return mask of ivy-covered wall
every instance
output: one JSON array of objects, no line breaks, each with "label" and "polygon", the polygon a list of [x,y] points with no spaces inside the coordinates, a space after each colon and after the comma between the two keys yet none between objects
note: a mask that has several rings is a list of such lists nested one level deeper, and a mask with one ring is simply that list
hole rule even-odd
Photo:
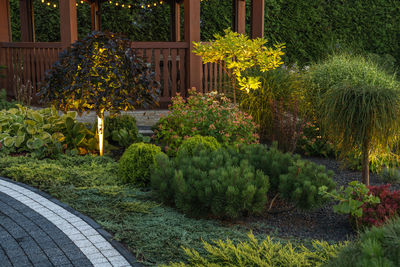
[{"label": "ivy-covered wall", "polygon": [[[285,61],[302,65],[318,60],[334,50],[344,50],[391,55],[400,62],[400,1],[396,0],[265,0],[265,37],[273,43],[283,42],[287,45]],[[103,6],[102,20],[103,29],[118,32],[123,32],[133,40],[138,41],[167,41],[169,37],[169,5],[162,5],[149,9],[126,9],[106,3]],[[210,0],[202,2],[201,17],[201,40],[210,40],[215,33],[221,33],[232,24],[232,0]],[[56,41],[60,40],[59,31],[59,19],[58,8],[48,7],[39,0],[34,0],[36,35],[38,41]],[[78,28],[80,37],[90,33],[90,10],[87,4],[78,4]],[[20,40],[18,0],[10,0],[12,9],[12,22],[13,36],[16,41]],[[248,25],[250,24],[250,1],[248,1],[247,15]],[[247,26],[247,33],[251,29]]]}]

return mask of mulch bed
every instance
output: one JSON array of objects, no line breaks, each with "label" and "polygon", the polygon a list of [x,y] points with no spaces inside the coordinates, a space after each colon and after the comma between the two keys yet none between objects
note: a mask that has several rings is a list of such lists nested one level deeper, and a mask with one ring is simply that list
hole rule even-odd
[{"label": "mulch bed", "polygon": [[[248,226],[255,233],[277,236],[281,238],[310,239],[316,239],[330,241],[340,241],[351,240],[355,238],[356,233],[352,228],[349,222],[348,216],[334,213],[332,207],[333,204],[328,204],[322,208],[312,211],[304,211],[296,209],[289,211],[273,214],[264,214],[261,216],[251,216],[243,219],[237,223]],[[335,172],[333,179],[337,182],[338,186],[346,185],[352,181],[361,179],[361,173],[342,168],[341,164],[334,159],[314,158],[306,158],[318,164],[325,165],[327,169]],[[379,180],[379,175],[375,174],[370,174],[370,184],[374,185],[385,184]],[[400,185],[393,185],[391,190],[396,190],[400,189]],[[282,206],[282,211],[286,208]]]}]

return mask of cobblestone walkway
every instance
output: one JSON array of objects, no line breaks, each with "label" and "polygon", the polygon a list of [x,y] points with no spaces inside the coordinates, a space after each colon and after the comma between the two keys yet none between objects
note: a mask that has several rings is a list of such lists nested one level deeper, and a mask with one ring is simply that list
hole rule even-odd
[{"label": "cobblestone walkway", "polygon": [[0,267],[6,267],[10,266],[17,267],[32,266],[36,267],[53,266],[66,266],[85,267],[94,266],[98,267],[115,266],[123,267],[132,266],[141,266],[130,253],[115,241],[111,241],[111,237],[108,233],[101,229],[99,225],[86,216],[80,214],[66,205],[35,189],[0,177]]}]

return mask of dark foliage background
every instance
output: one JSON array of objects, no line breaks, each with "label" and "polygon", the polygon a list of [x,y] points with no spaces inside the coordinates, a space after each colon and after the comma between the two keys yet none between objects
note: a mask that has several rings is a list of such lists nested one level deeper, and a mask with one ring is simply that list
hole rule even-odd
[{"label": "dark foliage background", "polygon": [[[266,0],[265,31],[266,38],[273,43],[283,42],[287,45],[285,61],[292,63],[296,62],[302,65],[324,58],[328,53],[338,50],[345,50],[360,53],[374,53],[382,55],[389,55],[400,60],[400,27],[396,26],[400,24],[400,1],[394,0],[354,0],[350,1],[340,0]],[[131,39],[137,41],[169,41],[169,6],[165,4],[149,9],[126,9],[112,5],[107,2],[103,5],[102,21],[104,30],[124,33]],[[232,14],[232,0],[210,0],[202,2],[201,13],[202,40],[210,40],[215,33],[221,33],[225,29],[231,26]],[[56,41],[60,40],[59,29],[59,19],[58,8],[49,7],[38,0],[34,0],[36,33],[37,41]],[[90,10],[87,4],[78,4],[78,23],[80,38],[90,33]],[[12,12],[12,23],[14,41],[20,40],[18,0],[10,0]],[[248,26],[250,22],[250,1],[248,0],[247,16]],[[247,33],[251,29],[247,26]]]}]

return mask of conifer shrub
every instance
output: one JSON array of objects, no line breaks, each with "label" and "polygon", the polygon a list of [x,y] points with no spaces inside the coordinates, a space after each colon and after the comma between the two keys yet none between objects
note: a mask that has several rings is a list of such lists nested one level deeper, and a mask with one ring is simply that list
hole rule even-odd
[{"label": "conifer shrub", "polygon": [[118,163],[118,173],[123,182],[133,184],[137,186],[147,186],[150,181],[151,168],[155,162],[155,156],[160,153],[162,153],[160,148],[152,144],[139,143],[135,143],[128,147],[120,159]]},{"label": "conifer shrub", "polygon": [[351,244],[343,249],[338,253],[337,257],[333,258],[324,266],[329,267],[363,267],[378,266],[393,267],[400,266],[400,221],[398,218],[388,222],[388,223],[381,227],[372,227],[361,234],[358,241]]},{"label": "conifer shrub", "polygon": [[322,196],[319,192],[319,188],[323,186],[327,187],[327,191],[331,191],[335,189],[336,185],[332,178],[334,173],[331,171],[326,172],[325,167],[326,166],[318,165],[310,161],[298,160],[293,165],[289,167],[289,172],[280,176],[279,192],[283,198],[296,204],[299,208],[306,209],[316,208],[327,202],[327,199]]},{"label": "conifer shrub", "polygon": [[249,214],[259,213],[263,210],[267,200],[267,194],[269,187],[269,180],[267,175],[251,166],[248,160],[241,160],[237,153],[232,153],[232,149],[220,149],[210,153],[208,150],[202,150],[192,157],[185,153],[181,153],[177,158],[169,159],[165,156],[157,156],[156,161],[157,167],[153,173],[152,178],[152,187],[158,191],[159,195],[164,201],[175,204],[177,208],[185,213],[193,215],[212,215],[218,217],[223,217],[236,218],[242,215]]},{"label": "conifer shrub", "polygon": [[262,145],[241,145],[237,146],[224,147],[212,152],[206,149],[196,151],[191,156],[187,152],[181,153],[175,158],[170,159],[165,155],[156,156],[156,166],[152,174],[152,185],[164,202],[174,205],[184,212],[199,215],[212,214],[220,217],[224,216],[234,218],[244,214],[257,213],[263,211],[267,198],[267,193],[270,188],[270,194],[279,195],[282,199],[305,209],[317,207],[324,203],[326,199],[318,194],[319,188],[325,186],[328,192],[336,187],[331,178],[333,173],[326,173],[324,168],[312,163],[299,160],[298,156],[291,156],[291,154],[281,152],[275,147],[268,148]]},{"label": "conifer shrub", "polygon": [[238,147],[238,156],[242,159],[248,159],[251,164],[258,170],[262,171],[269,176],[270,183],[270,187],[271,191],[278,192],[280,180],[280,175],[289,173],[289,167],[293,165],[296,160],[301,158],[297,155],[293,155],[289,153],[284,153],[279,150],[275,142],[271,147],[260,145],[243,145]]},{"label": "conifer shrub", "polygon": [[183,263],[171,263],[168,267],[204,266],[223,267],[228,266],[232,267],[253,266],[269,266],[273,267],[278,266],[286,267],[309,266],[320,266],[325,263],[330,259],[335,257],[347,243],[340,243],[332,245],[325,241],[312,241],[312,248],[308,248],[303,245],[293,244],[289,242],[284,244],[268,236],[265,240],[260,241],[256,239],[252,233],[248,233],[249,240],[240,242],[236,244],[228,238],[226,241],[218,240],[211,244],[203,241],[204,247],[207,252],[207,256],[202,256],[198,251],[188,248],[183,248],[188,258],[189,264]]},{"label": "conifer shrub", "polygon": [[221,146],[215,138],[211,136],[204,136],[196,135],[196,136],[186,139],[179,148],[177,153],[178,157],[179,155],[184,153],[187,155],[193,156],[193,153],[196,151],[206,149],[210,151],[214,151],[221,147]]},{"label": "conifer shrub", "polygon": [[324,62],[311,67],[309,72],[310,82],[310,88],[308,96],[310,103],[313,103],[315,114],[321,124],[321,126],[331,140],[335,142],[343,158],[347,154],[357,149],[361,151],[362,173],[363,182],[369,186],[369,165],[371,156],[379,153],[388,147],[393,147],[397,141],[400,128],[400,123],[398,119],[400,115],[400,84],[393,75],[386,73],[379,65],[372,61],[359,56],[347,55],[334,55]]},{"label": "conifer shrub", "polygon": [[133,143],[137,140],[138,130],[136,124],[136,118],[133,116],[125,114],[121,115],[110,116],[105,118],[105,125],[104,136],[107,141],[112,144],[122,147],[127,147]]}]

